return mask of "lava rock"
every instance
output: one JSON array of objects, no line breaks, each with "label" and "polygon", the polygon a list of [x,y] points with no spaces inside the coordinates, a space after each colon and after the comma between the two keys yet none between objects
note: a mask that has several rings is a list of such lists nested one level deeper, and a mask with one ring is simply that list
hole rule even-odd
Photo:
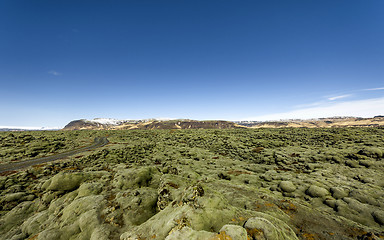
[{"label": "lava rock", "polygon": [[256,217],[250,218],[245,222],[244,227],[247,231],[248,235],[254,239],[278,240],[296,240],[298,239],[296,235],[290,227],[281,221],[269,215],[266,214],[262,216],[268,217],[268,219],[261,217]]},{"label": "lava rock", "polygon": [[214,233],[202,230],[201,231],[197,231],[191,228],[186,226],[181,229],[172,231],[171,232],[165,239],[166,240],[170,240],[189,239],[213,239],[215,235]]},{"label": "lava rock", "polygon": [[372,215],[375,221],[381,225],[384,225],[384,211],[378,210],[376,210],[372,212]]},{"label": "lava rock", "polygon": [[82,182],[88,179],[88,175],[80,172],[75,172],[77,173],[60,173],[56,175],[46,182],[50,185],[47,188],[47,190],[60,191],[71,191],[78,188]]},{"label": "lava rock", "polygon": [[336,199],[340,199],[344,197],[347,197],[349,193],[347,190],[340,187],[331,187],[330,190],[332,194],[332,196]]},{"label": "lava rock", "polygon": [[295,191],[296,190],[296,186],[290,181],[281,181],[279,185],[280,189],[284,192],[290,193]]},{"label": "lava rock", "polygon": [[312,197],[323,197],[329,195],[328,189],[327,191],[326,189],[315,185],[312,185],[306,190],[306,194]]},{"label": "lava rock", "polygon": [[229,225],[224,225],[220,230],[220,232],[226,232],[224,233],[233,239],[240,240],[247,240],[247,231],[242,227],[237,225],[233,225],[227,224]]}]

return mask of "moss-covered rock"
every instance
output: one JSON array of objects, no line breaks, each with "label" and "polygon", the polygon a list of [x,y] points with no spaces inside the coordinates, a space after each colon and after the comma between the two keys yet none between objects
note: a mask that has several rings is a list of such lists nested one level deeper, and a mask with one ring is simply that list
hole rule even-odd
[{"label": "moss-covered rock", "polygon": [[[383,192],[384,180],[384,163],[377,153],[358,152],[362,149],[374,148],[382,149],[384,130],[379,128],[359,129],[350,128],[346,129],[281,129],[214,131],[202,130],[152,131],[118,131],[108,132],[111,143],[102,150],[74,158],[34,167],[28,170],[0,177],[0,239],[166,239],[207,239],[244,238],[244,222],[248,227],[247,237],[287,239],[361,239],[371,236],[382,237],[384,198]],[[264,148],[261,152],[251,149]],[[353,163],[348,166],[345,161]]]},{"label": "moss-covered rock", "polygon": [[31,236],[33,236],[40,232],[44,230],[49,223],[50,217],[54,217],[47,211],[43,211],[34,215],[29,218],[23,223],[21,227],[23,232],[28,235]]},{"label": "moss-covered rock", "polygon": [[152,181],[152,176],[156,170],[157,169],[155,169],[151,167],[141,167],[143,168],[122,169],[118,170],[114,178],[113,183],[116,188],[123,190],[131,189],[139,187],[148,187],[150,184],[151,179]]},{"label": "moss-covered rock", "polygon": [[375,221],[382,226],[384,225],[384,211],[380,210],[374,210],[372,213],[372,215]]},{"label": "moss-covered rock", "polygon": [[19,204],[10,211],[6,213],[4,217],[1,218],[0,223],[0,232],[4,233],[4,234],[8,232],[13,228],[19,228],[22,223],[30,216],[31,216],[36,209],[37,209],[37,204],[34,202],[30,201],[26,201]]},{"label": "moss-covered rock", "polygon": [[79,187],[82,182],[88,180],[90,176],[87,174],[80,172],[77,172],[73,173],[61,173],[57,174],[49,180],[48,179],[47,183],[42,186],[48,190],[59,191],[71,191]]},{"label": "moss-covered rock", "polygon": [[296,190],[296,186],[290,181],[281,181],[279,184],[280,189],[285,192],[290,193],[295,191]]},{"label": "moss-covered rock", "polygon": [[339,187],[332,187],[331,189],[330,187],[330,192],[331,192],[333,197],[337,199],[342,199],[340,198],[347,197],[349,195],[349,191],[346,189]]},{"label": "moss-covered rock", "polygon": [[281,221],[265,214],[264,213],[263,217],[255,217],[248,219],[244,225],[244,227],[247,231],[249,236],[250,236],[254,239],[278,240],[298,240],[296,235],[291,228]]},{"label": "moss-covered rock", "polygon": [[60,219],[61,224],[59,225],[63,226],[69,223],[72,223],[79,219],[80,216],[85,213],[91,210],[95,210],[100,211],[103,205],[104,197],[100,195],[94,195],[92,196],[88,196],[76,199],[67,206],[62,210],[62,215]]},{"label": "moss-covered rock", "polygon": [[240,240],[247,240],[248,238],[247,232],[246,229],[241,226],[237,225],[227,224],[228,225],[224,225],[219,231],[220,233],[224,232],[225,234],[233,239]]},{"label": "moss-covered rock", "polygon": [[78,198],[93,195],[97,195],[102,192],[103,184],[98,182],[92,182],[90,183],[85,183],[81,184],[78,190]]},{"label": "moss-covered rock", "polygon": [[[186,226],[181,229],[176,229],[172,230],[169,234],[165,239],[166,240],[174,240],[187,239],[202,240],[213,239],[216,234],[215,233],[202,230],[201,231],[197,231],[189,227]],[[155,239],[157,236],[154,235]]]},{"label": "moss-covered rock", "polygon": [[136,190],[128,190],[123,192],[119,192],[116,196],[115,200],[119,205],[123,212],[123,218],[126,225],[139,225],[147,220],[151,217],[156,213],[156,207],[157,199],[158,195],[156,190],[151,188],[144,187]]},{"label": "moss-covered rock", "polygon": [[26,193],[24,192],[18,192],[16,193],[11,193],[4,196],[1,200],[3,202],[8,202],[17,201],[17,202],[21,200],[24,196],[25,198]]},{"label": "moss-covered rock", "polygon": [[137,235],[146,238],[156,235],[157,238],[162,239],[166,237],[172,229],[180,229],[185,226],[187,226],[197,231],[213,231],[218,232],[223,225],[230,222],[232,218],[236,215],[236,208],[230,206],[223,196],[210,190],[205,189],[203,196],[201,193],[201,188],[192,186],[181,192],[181,195],[174,202],[139,226],[132,231],[123,234],[121,239],[130,239]]},{"label": "moss-covered rock", "polygon": [[90,240],[108,240],[112,238],[110,238],[111,232],[111,227],[105,224],[104,223],[103,225],[97,226],[93,231],[91,235]]},{"label": "moss-covered rock", "polygon": [[312,185],[306,190],[306,194],[307,194],[312,197],[322,197],[326,196],[330,194],[328,190],[322,187],[316,186],[317,185]]}]

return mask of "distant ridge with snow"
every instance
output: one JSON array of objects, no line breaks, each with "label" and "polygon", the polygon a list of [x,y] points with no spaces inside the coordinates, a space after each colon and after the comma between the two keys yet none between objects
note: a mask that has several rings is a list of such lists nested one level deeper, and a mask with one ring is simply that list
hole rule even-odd
[{"label": "distant ridge with snow", "polygon": [[96,123],[107,125],[120,125],[124,123],[135,123],[142,122],[159,121],[167,121],[172,120],[174,119],[166,118],[158,118],[144,119],[138,120],[126,119],[118,120],[120,119],[108,118],[95,118],[91,120],[83,119],[85,122]]},{"label": "distant ridge with snow", "polygon": [[64,128],[54,127],[41,127],[19,126],[0,126],[0,131],[46,131],[63,129],[64,130],[72,130],[91,129],[95,130],[104,129],[116,130],[121,129],[196,129],[200,128],[207,129],[218,128],[216,129],[235,128],[279,128],[292,127],[315,128],[352,127],[384,127],[384,115],[378,115],[372,118],[350,117],[339,117],[308,119],[292,119],[273,121],[249,121],[251,120],[235,121],[209,120],[202,121],[186,119],[175,119],[159,118],[136,120],[105,118],[96,118],[91,120],[83,119],[71,121]]},{"label": "distant ridge with snow", "polygon": [[130,121],[128,120],[121,120],[110,118],[96,118],[92,120],[84,120],[90,122],[103,124],[110,125],[118,125],[125,122]]},{"label": "distant ridge with snow", "polygon": [[240,128],[283,128],[287,127],[320,128],[355,127],[379,127],[384,126],[384,116],[376,116],[372,118],[348,117],[336,117],[312,119],[294,119],[275,121],[233,121],[211,120],[202,121],[186,119],[175,119],[171,120],[165,119],[124,120],[119,120],[111,118],[96,118],[92,120],[88,120],[84,119],[72,121],[63,128],[65,130],[76,130],[89,129],[98,130],[105,129],[112,130],[135,129],[217,129]]},{"label": "distant ridge with snow", "polygon": [[171,120],[163,118],[159,119],[130,120],[120,120],[109,118],[96,118],[92,120],[83,119],[77,120],[72,121],[65,126],[62,130],[76,130],[89,129],[98,130],[104,129],[113,130],[132,129],[215,129],[238,128],[242,127],[233,122],[227,121],[217,120],[201,121],[185,119],[175,119]]}]

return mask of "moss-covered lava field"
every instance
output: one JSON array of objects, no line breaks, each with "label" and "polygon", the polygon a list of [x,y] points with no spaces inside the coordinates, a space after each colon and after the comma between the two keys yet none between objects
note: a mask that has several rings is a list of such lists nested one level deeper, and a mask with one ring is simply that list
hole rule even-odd
[{"label": "moss-covered lava field", "polygon": [[53,154],[91,143],[94,137],[107,136],[110,143],[104,147],[53,162],[34,166],[23,170],[2,173],[0,177],[0,239],[91,239],[95,240],[110,239],[280,239],[384,239],[384,128],[318,128],[314,129],[296,128],[273,129],[151,130],[99,130],[0,133],[0,164]]}]

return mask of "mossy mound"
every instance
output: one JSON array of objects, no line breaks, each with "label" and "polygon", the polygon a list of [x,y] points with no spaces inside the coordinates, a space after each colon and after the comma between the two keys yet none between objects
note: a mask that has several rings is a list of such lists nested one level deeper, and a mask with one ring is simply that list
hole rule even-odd
[{"label": "mossy mound", "polygon": [[84,156],[33,167],[17,173],[0,176],[0,239],[214,239],[359,239],[384,237],[383,229],[384,225],[384,163],[377,151],[369,148],[383,149],[384,129],[325,129],[207,130],[122,131],[108,132],[110,143],[102,149]]}]

